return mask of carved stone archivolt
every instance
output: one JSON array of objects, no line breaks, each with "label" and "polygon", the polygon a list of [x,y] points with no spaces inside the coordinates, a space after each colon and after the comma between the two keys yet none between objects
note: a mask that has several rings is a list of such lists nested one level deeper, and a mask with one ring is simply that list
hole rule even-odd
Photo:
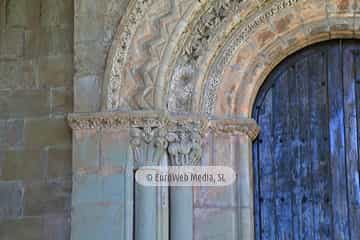
[{"label": "carved stone archivolt", "polygon": [[209,115],[185,114],[175,114],[164,112],[120,112],[116,113],[78,114],[73,114],[69,115],[68,120],[69,124],[73,130],[104,129],[121,129],[129,131],[129,140],[132,151],[134,161],[137,166],[152,165],[159,165],[166,155],[169,161],[168,164],[176,166],[192,165],[196,165],[200,164],[202,153],[203,138],[209,133],[234,135],[235,134],[243,134],[249,136],[252,140],[257,136],[259,129],[255,121],[251,119],[243,118],[221,118]]},{"label": "carved stone archivolt", "polygon": [[[287,56],[294,45],[301,47],[310,38],[313,31],[307,28],[306,24],[315,25],[321,20],[327,28],[321,31],[330,38],[334,30],[336,34],[349,31],[335,30],[341,27],[350,26],[356,36],[355,22],[358,17],[351,7],[344,8],[345,2],[341,6],[342,11],[337,11],[337,2],[315,1],[291,0],[260,0],[254,1],[232,0],[204,0],[200,1],[186,0],[132,0],[122,20],[108,57],[105,80],[103,110],[165,110],[179,112],[201,112],[212,114],[216,111],[215,107],[224,96],[218,97],[220,87],[224,84],[224,69],[233,64],[239,50],[249,44],[254,49],[244,61],[237,63],[241,71],[249,72],[247,76],[239,77],[238,82],[255,81],[261,82],[262,77],[255,74],[254,64],[260,62],[264,65],[278,61],[277,53]],[[239,84],[233,88],[237,90],[231,98],[229,102],[246,102],[247,106],[240,106],[241,109],[247,108],[245,115],[250,115],[252,101],[238,93],[245,90]],[[235,108],[231,105],[225,112],[236,115]],[[275,36],[265,45],[266,34]],[[250,89],[252,95],[256,94],[256,87]],[[273,49],[273,52],[265,52],[266,49]],[[296,31],[287,36],[298,25]],[[317,37],[317,41],[326,39]],[[317,14],[312,17],[312,12]]]}]

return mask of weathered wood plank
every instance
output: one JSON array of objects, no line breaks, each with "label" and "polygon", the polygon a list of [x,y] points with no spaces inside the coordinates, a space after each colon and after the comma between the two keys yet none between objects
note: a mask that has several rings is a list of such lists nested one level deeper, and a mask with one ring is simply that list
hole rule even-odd
[{"label": "weathered wood plank", "polygon": [[289,105],[289,125],[291,126],[289,132],[289,139],[288,146],[289,150],[288,161],[289,169],[291,175],[289,184],[291,189],[289,190],[291,197],[291,209],[288,210],[292,212],[292,219],[291,223],[293,240],[299,240],[300,217],[301,211],[300,213],[298,207],[301,202],[301,198],[299,197],[301,194],[300,183],[299,179],[300,173],[299,169],[300,164],[299,151],[300,136],[299,117],[299,107],[300,103],[298,89],[298,85],[295,65],[290,65],[288,69],[289,73],[289,77],[288,81],[289,91],[288,99]]},{"label": "weathered wood plank", "polygon": [[299,105],[298,109],[299,115],[299,166],[297,166],[299,188],[297,198],[297,206],[299,209],[299,239],[313,239],[314,234],[313,227],[313,206],[311,200],[312,192],[310,186],[312,186],[312,173],[311,164],[308,164],[310,151],[310,131],[308,127],[310,106],[310,102],[309,91],[310,93],[309,81],[304,80],[309,77],[308,60],[309,59],[305,58],[296,63],[296,79],[299,97]]},{"label": "weathered wood plank", "polygon": [[329,48],[328,63],[329,63],[328,74],[329,114],[329,124],[330,146],[331,175],[332,177],[332,194],[331,198],[332,202],[333,222],[333,239],[348,239],[349,228],[348,224],[347,203],[347,189],[346,178],[345,149],[344,122],[343,95],[341,90],[343,89],[341,72],[341,48],[338,44],[333,47]]},{"label": "weathered wood plank", "polygon": [[[263,239],[268,239],[270,240],[275,239],[275,228],[273,224],[275,221],[274,186],[274,167],[273,163],[274,159],[272,149],[273,151],[272,131],[264,131],[261,135],[260,143],[261,147],[261,151],[259,152],[260,162],[259,174],[260,178],[260,192],[259,199],[261,207],[260,206],[261,216],[261,235]],[[265,127],[271,129],[273,124],[272,113],[272,88],[268,93],[265,98],[264,103],[261,108],[261,116],[258,121]]]},{"label": "weathered wood plank", "polygon": [[343,62],[343,74],[344,96],[345,129],[346,143],[347,184],[348,192],[348,203],[349,223],[351,227],[351,239],[360,239],[360,210],[358,207],[360,190],[359,185],[359,167],[358,163],[359,159],[358,138],[358,119],[359,117],[356,105],[358,97],[356,91],[356,75],[360,72],[359,57],[356,53],[359,47],[351,44],[344,47]]},{"label": "weathered wood plank", "polygon": [[325,58],[326,54],[326,47],[324,50],[319,49],[316,54],[313,54],[308,57],[308,61],[309,75],[308,79],[310,86],[310,118],[308,124],[308,128],[310,128],[310,153],[308,165],[310,163],[312,170],[312,185],[306,188],[312,188],[312,198],[314,219],[314,239],[331,239],[331,235],[330,231],[331,227],[330,185],[329,162],[328,132],[327,95],[327,81],[326,66],[327,62]]},{"label": "weathered wood plank", "polygon": [[289,110],[290,112],[289,99],[289,81],[291,77],[289,69],[288,69],[278,76],[274,90],[274,96],[275,96],[273,105],[274,129],[274,142],[275,174],[275,181],[276,195],[275,199],[276,205],[276,233],[277,239],[282,240],[292,239],[293,237],[291,204],[292,202],[292,182],[290,166],[288,163],[289,149],[287,145],[291,140],[289,135],[290,129],[290,117]]}]

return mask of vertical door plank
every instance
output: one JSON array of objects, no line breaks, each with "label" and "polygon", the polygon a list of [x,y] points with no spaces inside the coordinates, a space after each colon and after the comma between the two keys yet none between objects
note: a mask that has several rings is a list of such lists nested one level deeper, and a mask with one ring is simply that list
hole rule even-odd
[{"label": "vertical door plank", "polygon": [[334,45],[329,48],[328,61],[329,65],[328,72],[329,116],[330,153],[332,184],[332,194],[331,198],[332,202],[333,222],[333,238],[345,240],[348,239],[349,228],[348,225],[347,202],[347,187],[346,180],[345,147],[344,124],[344,118],[343,99],[342,88],[343,90],[341,71],[341,49],[339,45]]},{"label": "vertical door plank", "polygon": [[[260,190],[259,199],[261,206],[260,210],[261,212],[261,235],[263,239],[275,240],[275,229],[274,225],[275,219],[274,187],[274,170],[273,161],[274,161],[272,149],[273,149],[272,130],[262,132],[260,141],[261,149],[259,153],[260,163],[259,173],[260,179]],[[265,98],[263,104],[261,108],[261,114],[259,118],[259,123],[263,126],[268,129],[272,129],[273,124],[272,113],[272,90],[270,89]]]},{"label": "vertical door plank", "polygon": [[309,94],[310,90],[308,78],[309,76],[308,59],[304,58],[297,62],[295,66],[297,87],[299,96],[298,95],[299,103],[298,109],[299,115],[299,166],[297,167],[298,175],[299,189],[298,191],[296,204],[299,214],[299,232],[298,230],[299,239],[313,239],[314,235],[313,224],[314,221],[313,216],[313,206],[311,201],[312,193],[311,189],[312,183],[312,173],[311,164],[309,164],[310,146],[310,130],[308,127],[310,116],[310,98]]},{"label": "vertical door plank", "polygon": [[289,74],[290,72],[289,81],[289,115],[290,113],[289,122],[289,140],[288,144],[289,152],[288,159],[289,171],[291,171],[290,181],[289,184],[291,185],[289,191],[291,194],[292,230],[293,240],[300,240],[300,223],[302,214],[301,211],[301,197],[302,193],[300,177],[301,173],[300,168],[300,141],[300,113],[299,109],[301,100],[300,101],[299,88],[299,79],[296,71],[298,70],[294,64],[289,65]]},{"label": "vertical door plank", "polygon": [[289,79],[291,75],[287,68],[287,70],[280,74],[278,79],[274,88],[274,103],[273,107],[274,127],[274,141],[275,175],[275,187],[276,195],[275,199],[276,205],[276,229],[277,227],[276,239],[283,240],[292,239],[292,216],[291,195],[292,188],[291,167],[288,161],[289,152],[288,143],[291,141],[289,137],[289,92]]},{"label": "vertical door plank", "polygon": [[328,132],[327,125],[328,127],[327,100],[327,91],[326,86],[327,82],[326,65],[327,63],[325,59],[326,53],[326,49],[318,49],[315,54],[311,54],[308,58],[309,60],[309,75],[308,79],[310,86],[310,119],[308,127],[310,130],[310,142],[311,148],[310,155],[308,160],[312,167],[312,185],[307,187],[312,190],[312,197],[314,220],[314,239],[331,239],[331,235],[330,231],[331,227],[330,202],[330,184],[329,163]]},{"label": "vertical door plank", "polygon": [[[357,134],[358,138],[357,139],[357,143],[358,155],[360,155],[360,46],[358,46],[356,52],[354,53],[355,61],[355,68],[354,73],[355,77],[356,89],[356,104],[357,124]],[[355,187],[356,185],[358,187],[357,192],[355,188],[355,190],[353,198],[354,200],[354,208],[356,208],[358,212],[360,208],[360,182],[359,184],[360,178],[360,156],[358,156],[358,158],[356,162],[358,167],[357,170],[357,174],[358,178],[355,182]]]},{"label": "vertical door plank", "polygon": [[[253,173],[254,183],[254,215],[255,227],[254,225],[255,231],[255,238],[256,240],[260,240],[262,239],[261,232],[261,225],[260,223],[262,218],[260,210],[262,204],[260,201],[260,190],[261,186],[260,179],[260,171],[259,173],[260,163],[259,153],[262,149],[261,146],[259,142],[262,138],[263,131],[260,131],[258,138],[257,138],[253,144],[253,167],[254,175]],[[259,106],[254,110],[253,115],[254,118],[260,126],[259,108],[260,108],[258,101],[256,101],[255,106]]]},{"label": "vertical door plank", "polygon": [[348,184],[348,204],[349,222],[351,229],[351,239],[360,239],[360,210],[357,206],[359,199],[359,178],[358,163],[359,159],[358,146],[358,116],[356,104],[357,100],[356,91],[356,81],[355,81],[357,73],[360,69],[357,65],[358,58],[355,53],[357,47],[353,45],[348,45],[344,48],[343,61],[343,74],[344,96],[345,127],[346,145],[347,182]]}]

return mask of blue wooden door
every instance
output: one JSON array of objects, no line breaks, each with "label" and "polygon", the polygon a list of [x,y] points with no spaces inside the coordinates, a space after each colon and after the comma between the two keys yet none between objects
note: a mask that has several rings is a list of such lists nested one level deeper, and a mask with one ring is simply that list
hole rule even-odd
[{"label": "blue wooden door", "polygon": [[261,133],[254,145],[253,154],[255,194],[254,198],[256,235],[257,240],[270,240],[274,239],[293,240],[331,239],[336,240],[360,240],[360,192],[359,179],[360,95],[360,41],[350,40],[334,40],[309,47],[294,54],[280,64],[268,78],[260,90],[254,106],[253,115],[261,127]]}]

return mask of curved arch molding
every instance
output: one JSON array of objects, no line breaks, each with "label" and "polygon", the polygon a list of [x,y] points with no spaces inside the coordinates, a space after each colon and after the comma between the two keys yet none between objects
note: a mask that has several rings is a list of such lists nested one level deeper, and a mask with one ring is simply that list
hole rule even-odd
[{"label": "curved arch molding", "polygon": [[256,93],[268,73],[283,59],[295,51],[309,44],[333,38],[358,38],[359,18],[356,13],[359,4],[355,1],[313,0],[247,1],[243,0],[211,1],[171,0],[139,0],[130,2],[126,15],[119,26],[108,57],[103,92],[103,110],[164,110],[182,112],[200,112],[216,114],[233,114],[249,116]]}]

